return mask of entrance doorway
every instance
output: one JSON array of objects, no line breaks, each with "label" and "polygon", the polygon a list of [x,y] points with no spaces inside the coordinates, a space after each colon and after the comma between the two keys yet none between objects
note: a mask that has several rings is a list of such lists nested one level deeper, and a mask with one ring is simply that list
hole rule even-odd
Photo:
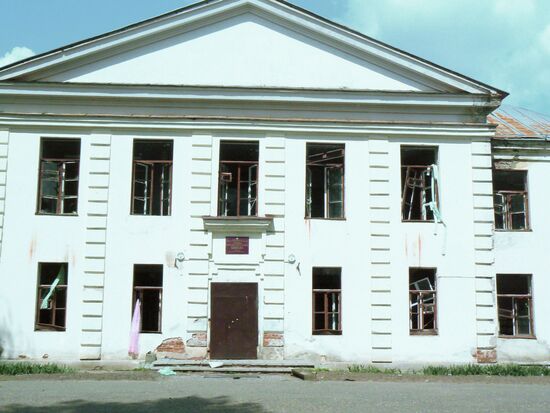
[{"label": "entrance doorway", "polygon": [[254,283],[211,283],[211,318],[210,359],[256,359],[258,343],[258,285]]}]

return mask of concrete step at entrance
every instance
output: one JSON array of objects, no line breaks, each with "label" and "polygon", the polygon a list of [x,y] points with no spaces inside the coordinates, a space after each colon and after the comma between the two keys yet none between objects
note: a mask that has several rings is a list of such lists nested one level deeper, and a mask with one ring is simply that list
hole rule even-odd
[{"label": "concrete step at entrance", "polygon": [[[292,369],[287,367],[277,367],[273,368],[261,367],[226,367],[214,368],[199,366],[184,366],[174,367],[170,366],[171,369],[176,372],[197,372],[220,373],[234,373],[247,374],[251,373],[274,374],[290,374],[292,371]],[[152,367],[156,370],[160,369],[160,367]]]},{"label": "concrete step at entrance", "polygon": [[[152,369],[157,370],[164,367],[168,367],[177,372],[203,372],[238,373],[279,373],[290,374],[292,369],[299,368],[313,368],[314,364],[309,362],[286,360],[185,360],[162,359],[155,361],[152,365]],[[210,366],[212,362],[214,367]]]}]

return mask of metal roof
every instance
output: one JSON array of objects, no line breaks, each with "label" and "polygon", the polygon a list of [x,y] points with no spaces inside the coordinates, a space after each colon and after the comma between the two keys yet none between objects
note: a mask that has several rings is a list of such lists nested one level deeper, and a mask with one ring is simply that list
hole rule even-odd
[{"label": "metal roof", "polygon": [[522,108],[507,105],[503,105],[488,116],[488,123],[497,124],[496,138],[529,138],[550,139],[550,116]]}]

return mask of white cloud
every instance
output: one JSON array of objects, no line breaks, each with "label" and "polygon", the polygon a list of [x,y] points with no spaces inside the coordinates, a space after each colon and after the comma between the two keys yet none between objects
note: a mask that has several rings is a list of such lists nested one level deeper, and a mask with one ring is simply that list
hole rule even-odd
[{"label": "white cloud", "polygon": [[0,68],[14,62],[27,58],[36,54],[32,50],[26,47],[22,47],[16,46],[12,50],[5,53],[0,59]]},{"label": "white cloud", "polygon": [[341,21],[382,41],[474,78],[510,92],[510,97],[506,99],[507,103],[520,105],[547,113],[550,99],[550,68],[548,61],[550,50],[550,0],[463,0],[459,1],[423,0],[346,0],[347,7],[340,17]]},{"label": "white cloud", "polygon": [[546,52],[549,56],[550,54],[550,25],[549,23],[541,34],[539,39],[542,47]]},{"label": "white cloud", "polygon": [[517,1],[507,0],[495,0],[494,9],[498,14],[502,15],[506,15],[517,18],[518,14],[531,14],[535,12],[537,5],[537,0],[521,0]]}]

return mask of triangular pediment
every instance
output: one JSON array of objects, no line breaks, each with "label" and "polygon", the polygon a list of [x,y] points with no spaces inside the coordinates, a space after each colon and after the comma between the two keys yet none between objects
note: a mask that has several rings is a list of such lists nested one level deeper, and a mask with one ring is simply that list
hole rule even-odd
[{"label": "triangular pediment", "polygon": [[291,30],[251,13],[245,13],[238,16],[165,39],[88,64],[38,79],[44,81],[89,83],[199,85],[261,87],[324,88],[424,91],[433,89],[416,81]]},{"label": "triangular pediment", "polygon": [[106,84],[183,85],[361,90],[430,92],[446,92],[495,93],[489,87],[426,62],[334,24],[278,0],[217,0],[205,2],[86,41],[36,57],[0,70],[0,80]]}]

